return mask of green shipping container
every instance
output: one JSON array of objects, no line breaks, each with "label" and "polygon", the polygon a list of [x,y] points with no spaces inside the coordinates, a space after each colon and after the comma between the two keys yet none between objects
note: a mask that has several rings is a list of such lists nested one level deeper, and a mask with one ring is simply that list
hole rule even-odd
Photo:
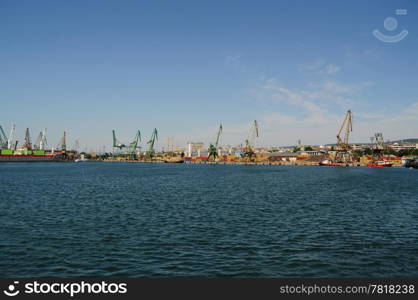
[{"label": "green shipping container", "polygon": [[36,150],[32,152],[34,153],[32,154],[37,155],[45,155],[45,151],[43,150]]},{"label": "green shipping container", "polygon": [[13,150],[9,150],[7,149],[5,150],[1,150],[1,154],[4,155],[13,155]]}]

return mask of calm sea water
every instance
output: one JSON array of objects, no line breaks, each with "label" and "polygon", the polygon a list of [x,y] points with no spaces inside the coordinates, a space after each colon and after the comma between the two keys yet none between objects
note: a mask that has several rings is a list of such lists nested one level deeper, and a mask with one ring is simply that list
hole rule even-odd
[{"label": "calm sea water", "polygon": [[66,163],[0,164],[0,276],[120,276],[149,277],[198,276],[278,277],[322,276],[418,276],[418,171],[406,169],[343,168],[321,167],[151,164],[93,163]]}]

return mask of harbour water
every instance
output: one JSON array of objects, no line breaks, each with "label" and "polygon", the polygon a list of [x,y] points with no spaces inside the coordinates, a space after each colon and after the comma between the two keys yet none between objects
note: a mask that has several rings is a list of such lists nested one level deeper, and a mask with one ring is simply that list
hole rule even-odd
[{"label": "harbour water", "polygon": [[323,167],[221,165],[144,164],[86,162],[82,163],[9,163],[0,165],[0,272],[2,277],[60,277],[64,276],[169,277],[181,276],[288,277],[418,277],[418,171],[401,168],[345,168]]}]

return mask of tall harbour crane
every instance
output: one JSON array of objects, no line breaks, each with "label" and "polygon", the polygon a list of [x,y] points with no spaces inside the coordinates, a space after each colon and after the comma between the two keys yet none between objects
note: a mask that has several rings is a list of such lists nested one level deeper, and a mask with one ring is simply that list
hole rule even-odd
[{"label": "tall harbour crane", "polygon": [[351,157],[351,147],[349,144],[349,138],[351,131],[352,133],[353,116],[351,110],[348,110],[345,117],[343,122],[338,132],[336,137],[337,137],[336,151],[335,160],[337,162],[351,162],[352,158]]},{"label": "tall harbour crane", "polygon": [[67,156],[67,135],[65,131],[64,130],[63,135],[60,139],[58,144],[56,148],[59,149],[61,149],[61,153],[63,156]]},{"label": "tall harbour crane", "polygon": [[15,128],[16,128],[15,124],[13,124],[11,129],[9,137],[7,141],[7,149],[12,150],[16,150],[16,148],[17,144],[14,144],[14,140]]},{"label": "tall harbour crane", "polygon": [[0,149],[8,149],[8,140],[2,127],[0,125]]},{"label": "tall harbour crane", "polygon": [[256,120],[254,120],[251,125],[249,133],[247,138],[245,141],[245,146],[243,150],[243,156],[248,158],[252,160],[256,157],[254,150],[256,138],[260,137],[259,136],[259,129],[258,124]]},{"label": "tall harbour crane", "polygon": [[221,123],[217,132],[216,139],[214,143],[210,143],[208,150],[208,161],[212,156],[214,160],[218,157],[218,145],[221,133],[222,133],[223,128]]},{"label": "tall harbour crane", "polygon": [[137,151],[138,147],[139,149],[138,144],[141,139],[141,135],[139,130],[138,130],[134,139],[128,146],[128,154],[129,158],[133,160],[134,159],[136,158]]},{"label": "tall harbour crane", "polygon": [[47,131],[46,127],[44,130],[40,132],[33,146],[35,148],[33,149],[41,150],[45,150],[47,145],[46,134],[46,129]]},{"label": "tall harbour crane", "polygon": [[146,156],[151,159],[155,156],[155,148],[154,150],[155,141],[158,140],[158,133],[156,128],[154,128],[150,140],[146,143],[148,144],[148,148],[146,151]]},{"label": "tall harbour crane", "polygon": [[30,128],[26,128],[25,137],[25,141],[23,147],[23,149],[30,150],[32,150],[32,146],[30,134],[29,129]]},{"label": "tall harbour crane", "polygon": [[383,151],[385,150],[385,145],[383,137],[383,134],[380,132],[374,134],[374,144],[372,150],[372,163],[373,163],[382,159],[383,155]]},{"label": "tall harbour crane", "polygon": [[115,130],[112,130],[113,138],[113,148],[118,148],[120,150],[127,147],[126,146],[125,144],[120,142],[116,137],[116,135]]}]

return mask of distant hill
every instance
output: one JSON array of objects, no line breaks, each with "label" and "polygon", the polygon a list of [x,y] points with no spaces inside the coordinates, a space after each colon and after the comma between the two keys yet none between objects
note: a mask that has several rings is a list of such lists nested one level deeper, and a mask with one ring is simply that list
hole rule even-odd
[{"label": "distant hill", "polygon": [[[390,143],[410,143],[415,144],[413,143],[418,143],[418,138],[408,138],[410,139],[394,140],[385,140],[385,143],[389,142]],[[348,144],[353,144],[360,145],[358,144],[367,145],[371,145],[371,143],[370,142],[367,142],[363,143],[350,143]],[[294,145],[296,146],[283,146],[279,148],[295,148],[299,146]],[[335,142],[334,144],[326,144],[323,146],[336,146]],[[311,146],[319,146],[317,145],[310,145]],[[309,146],[309,145],[305,145],[305,146]]]},{"label": "distant hill", "polygon": [[406,139],[393,141],[389,141],[389,142],[394,143],[418,143],[418,138],[409,138],[411,139]]}]

